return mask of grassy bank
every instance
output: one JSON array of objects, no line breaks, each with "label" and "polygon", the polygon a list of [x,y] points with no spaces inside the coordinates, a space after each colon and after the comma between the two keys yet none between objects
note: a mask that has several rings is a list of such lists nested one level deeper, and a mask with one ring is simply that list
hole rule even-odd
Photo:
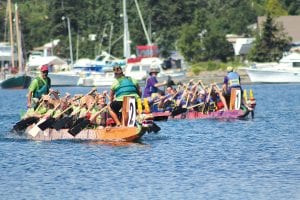
[{"label": "grassy bank", "polygon": [[237,67],[241,65],[241,63],[237,62],[230,62],[226,63],[215,61],[207,61],[209,62],[191,63],[188,65],[190,66],[189,71],[190,75],[198,76],[201,72],[212,71],[226,71],[226,68],[229,66],[231,66],[236,69]]}]

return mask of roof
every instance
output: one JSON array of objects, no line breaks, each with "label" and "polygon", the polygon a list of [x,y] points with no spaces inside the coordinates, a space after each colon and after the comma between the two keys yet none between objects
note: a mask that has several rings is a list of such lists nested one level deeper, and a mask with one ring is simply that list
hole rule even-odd
[{"label": "roof", "polygon": [[255,39],[256,38],[238,38],[234,41],[236,42],[233,45],[234,50],[235,54],[236,55],[244,55],[248,54],[252,46],[252,44]]},{"label": "roof", "polygon": [[[273,19],[278,24],[283,26],[285,32],[291,37],[292,37],[292,41],[293,43],[298,42],[300,42],[300,28],[299,24],[300,20],[300,16],[281,16]],[[257,21],[259,30],[261,30],[262,25],[266,18],[265,16],[259,16]]]},{"label": "roof", "polygon": [[67,62],[56,56],[48,56],[42,57],[42,56],[40,57],[36,57],[36,58],[31,60],[28,64],[27,63],[28,67],[38,67],[42,65],[63,65],[67,64]]}]

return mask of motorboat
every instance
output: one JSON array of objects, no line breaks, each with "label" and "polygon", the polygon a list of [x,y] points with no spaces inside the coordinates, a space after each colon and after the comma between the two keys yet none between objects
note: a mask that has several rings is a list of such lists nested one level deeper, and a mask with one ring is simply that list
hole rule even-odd
[{"label": "motorboat", "polygon": [[154,67],[159,69],[160,71],[157,77],[159,81],[167,80],[169,78],[176,80],[181,80],[185,78],[185,71],[182,67],[180,59],[169,58],[164,60],[158,56],[158,47],[155,45],[145,45],[141,46],[137,46],[137,57],[127,59],[127,64],[125,70],[125,75],[133,78],[139,81],[144,81],[149,75],[150,68]]},{"label": "motorboat", "polygon": [[247,68],[246,69],[248,75],[251,81],[251,82],[258,83],[300,83],[300,54],[298,53],[292,53],[290,54],[285,56],[278,62],[280,63],[262,63],[254,64]]}]

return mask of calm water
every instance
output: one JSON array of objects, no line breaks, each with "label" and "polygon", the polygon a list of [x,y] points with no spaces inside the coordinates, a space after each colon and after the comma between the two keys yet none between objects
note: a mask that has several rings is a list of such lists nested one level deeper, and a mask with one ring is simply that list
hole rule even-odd
[{"label": "calm water", "polygon": [[[171,121],[159,123],[163,130],[158,134],[149,134],[144,136],[140,143],[118,144],[78,142],[69,141],[47,142],[37,142],[26,140],[9,133],[10,129],[14,123],[18,121],[20,112],[26,108],[26,90],[0,90],[0,188],[0,199],[174,199],[300,199],[300,85],[252,85],[257,102],[257,107],[254,120],[236,121],[194,120],[190,121]],[[79,93],[85,93],[91,88],[60,88],[62,92]]]}]

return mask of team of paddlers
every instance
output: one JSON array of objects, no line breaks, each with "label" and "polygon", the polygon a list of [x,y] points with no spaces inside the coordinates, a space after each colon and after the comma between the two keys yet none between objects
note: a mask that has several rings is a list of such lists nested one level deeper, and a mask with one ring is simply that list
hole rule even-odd
[{"label": "team of paddlers", "polygon": [[[94,88],[88,93],[84,95],[80,94],[72,96],[66,92],[66,96],[60,97],[59,91],[51,90],[50,80],[47,76],[47,67],[41,66],[41,76],[35,79],[29,88],[28,99],[28,111],[22,116],[22,120],[14,126],[14,130],[23,130],[33,124],[39,124],[39,128],[43,130],[50,128],[58,130],[63,129],[69,129],[71,134],[77,133],[85,128],[96,129],[100,129],[106,127],[114,127],[127,126],[122,119],[123,100],[127,95],[136,98],[136,112],[137,116],[136,120],[141,120],[140,123],[144,120],[151,119],[151,113],[159,113],[170,112],[170,118],[185,112],[194,111],[205,114],[210,112],[231,110],[234,106],[231,101],[234,101],[231,94],[232,89],[242,90],[240,83],[240,79],[237,73],[233,72],[232,68],[228,68],[228,74],[224,79],[224,83],[221,89],[214,83],[205,86],[201,80],[197,81],[191,80],[187,83],[175,83],[170,79],[159,84],[156,77],[159,72],[158,68],[151,68],[142,97],[142,92],[137,82],[133,79],[124,75],[121,66],[114,67],[114,71],[116,79],[112,86],[109,95],[107,91],[100,93]],[[249,102],[246,91],[239,104],[250,110],[254,108],[255,102]],[[252,91],[249,96],[253,99]],[[165,87],[165,91],[159,88]]]}]

